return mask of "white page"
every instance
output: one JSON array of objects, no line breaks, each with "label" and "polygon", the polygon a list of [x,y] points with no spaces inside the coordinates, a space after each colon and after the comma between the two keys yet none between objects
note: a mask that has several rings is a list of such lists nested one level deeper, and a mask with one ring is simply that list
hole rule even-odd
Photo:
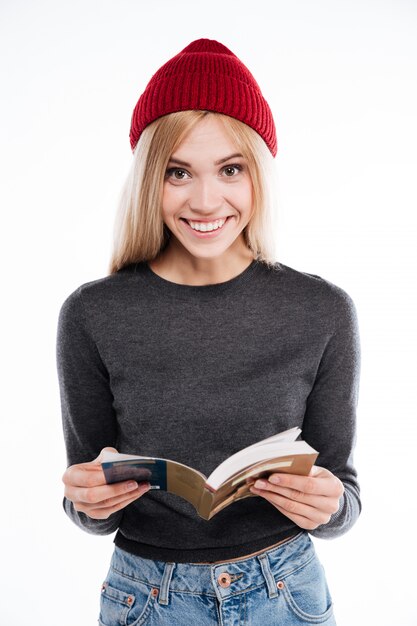
[{"label": "white page", "polygon": [[243,469],[261,461],[280,457],[303,454],[311,454],[317,452],[303,440],[299,441],[272,441],[260,446],[252,446],[246,449],[244,455],[240,452],[228,458],[217,467],[208,478],[207,482],[213,489],[217,489],[226,479],[242,469]]}]

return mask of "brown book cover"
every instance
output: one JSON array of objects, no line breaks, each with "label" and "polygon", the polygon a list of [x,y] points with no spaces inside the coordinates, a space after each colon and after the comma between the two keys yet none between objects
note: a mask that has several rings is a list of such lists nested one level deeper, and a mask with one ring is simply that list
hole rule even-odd
[{"label": "brown book cover", "polygon": [[153,489],[163,490],[179,496],[191,503],[202,518],[209,520],[217,513],[234,502],[247,497],[256,497],[248,490],[257,478],[266,477],[275,472],[282,472],[303,475],[308,475],[318,456],[318,452],[301,439],[296,440],[301,431],[297,427],[263,440],[238,452],[227,459],[216,468],[208,478],[198,470],[172,460],[107,452],[103,453],[102,467],[108,484],[125,480],[148,481]]}]

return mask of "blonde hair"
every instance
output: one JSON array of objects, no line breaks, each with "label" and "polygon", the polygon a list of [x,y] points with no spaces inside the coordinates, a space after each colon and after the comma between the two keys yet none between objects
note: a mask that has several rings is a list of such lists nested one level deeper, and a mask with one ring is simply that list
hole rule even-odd
[{"label": "blonde hair", "polygon": [[236,119],[219,113],[196,110],[191,110],[168,114],[156,120],[144,129],[135,150],[133,164],[122,191],[115,226],[114,246],[109,270],[111,275],[130,263],[153,260],[167,245],[171,234],[163,222],[161,208],[164,179],[168,162],[173,153],[198,122],[208,115],[215,115],[221,122],[226,132],[235,144],[237,149],[247,161],[253,187],[254,206],[252,218],[243,232],[246,244],[253,253],[256,259],[270,265],[275,263],[273,238],[272,240],[273,191],[271,184],[273,180],[273,158],[263,139],[250,127]]}]

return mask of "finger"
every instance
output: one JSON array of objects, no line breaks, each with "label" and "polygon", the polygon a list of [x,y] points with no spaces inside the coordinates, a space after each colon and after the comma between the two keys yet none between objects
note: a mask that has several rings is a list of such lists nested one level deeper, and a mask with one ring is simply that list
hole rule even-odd
[{"label": "finger", "polygon": [[82,487],[94,487],[106,484],[105,476],[100,464],[96,465],[94,461],[90,463],[80,464],[71,466],[66,470],[62,478],[65,485],[70,485]]},{"label": "finger", "polygon": [[148,491],[150,487],[149,483],[140,483],[133,491],[109,498],[96,503],[87,503],[79,501],[74,502],[74,506],[77,511],[85,512],[90,516],[92,511],[106,511],[125,503],[124,506],[126,506],[126,503],[136,499]]},{"label": "finger", "polygon": [[317,528],[320,524],[318,524],[309,519],[299,515],[290,513],[278,505],[274,506],[284,515],[290,519],[301,528],[308,530],[313,530]]},{"label": "finger", "polygon": [[142,496],[142,495],[150,490],[150,484],[146,482],[142,482],[137,485],[136,489],[108,499],[100,501],[93,505],[93,508],[98,509],[102,509],[111,508],[126,500],[133,498]]},{"label": "finger", "polygon": [[81,486],[90,486],[92,487],[97,485],[106,483],[101,464],[104,451],[117,452],[116,448],[108,447],[102,449],[99,455],[92,461],[73,465],[67,468],[62,478],[63,482],[66,484],[71,484]]},{"label": "finger", "polygon": [[315,468],[321,470],[313,475],[305,476],[301,476],[290,474],[270,474],[268,481],[273,484],[307,494],[328,496],[341,495],[343,492],[343,486],[340,480],[330,472],[322,468]]},{"label": "finger", "polygon": [[104,451],[105,452],[111,452],[118,453],[118,451],[116,448],[110,447],[104,447],[100,452],[100,453],[92,463],[99,464],[101,464]]},{"label": "finger", "polygon": [[84,511],[81,507],[79,510],[85,513],[90,517],[94,519],[107,519],[111,515],[124,508],[136,500],[144,494],[144,492],[141,493],[137,493],[123,501],[110,507],[104,508],[90,508]]},{"label": "finger", "polygon": [[291,489],[270,484],[265,480],[265,487],[263,490],[278,494],[287,499],[297,502],[303,503],[309,506],[331,514],[337,511],[339,507],[339,498],[335,497],[321,496],[323,495],[317,496]]},{"label": "finger", "polygon": [[273,504],[277,505],[290,514],[306,518],[318,524],[328,523],[332,514],[326,511],[321,507],[322,503],[320,503],[320,508],[316,508],[307,504],[301,503],[284,497],[279,494],[273,493],[268,498]]},{"label": "finger", "polygon": [[65,489],[65,496],[73,502],[79,502],[87,504],[95,504],[133,491],[138,488],[138,483],[134,481],[124,481],[124,482],[107,485],[107,484],[94,487],[82,487],[71,485],[67,485]]},{"label": "finger", "polygon": [[258,495],[260,495],[266,499],[286,514],[288,517],[293,516],[301,517],[309,520],[317,525],[328,523],[332,514],[320,508],[316,508],[312,506],[286,498],[274,492],[266,491],[260,491]]}]

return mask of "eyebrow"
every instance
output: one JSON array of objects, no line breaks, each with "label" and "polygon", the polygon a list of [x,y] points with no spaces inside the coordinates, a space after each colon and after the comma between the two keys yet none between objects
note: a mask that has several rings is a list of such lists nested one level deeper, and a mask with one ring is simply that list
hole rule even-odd
[{"label": "eyebrow", "polygon": [[[214,165],[219,165],[228,161],[234,158],[243,158],[243,155],[239,153],[234,153],[224,158],[218,160],[214,162]],[[187,162],[181,160],[173,156],[169,159],[169,163],[173,163],[186,167],[191,167],[191,164]]]}]

